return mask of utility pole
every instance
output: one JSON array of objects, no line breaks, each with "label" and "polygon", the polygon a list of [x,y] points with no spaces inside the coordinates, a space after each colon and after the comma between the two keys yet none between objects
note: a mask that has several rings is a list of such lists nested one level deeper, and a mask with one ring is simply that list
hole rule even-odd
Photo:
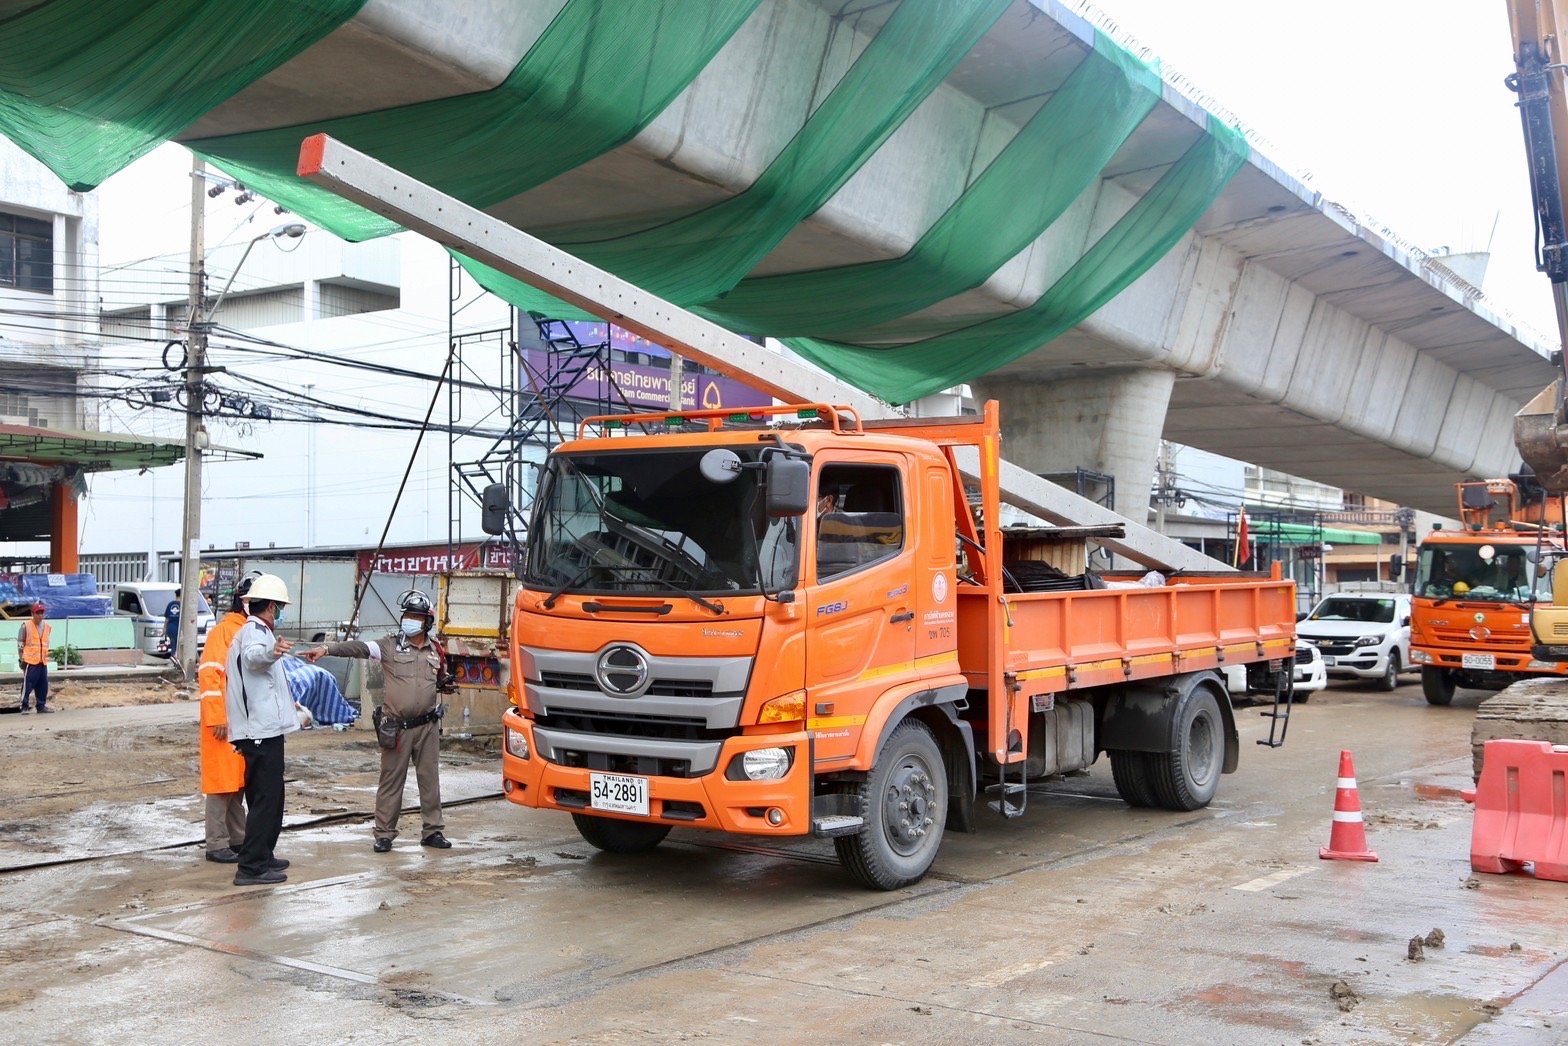
[{"label": "utility pole", "polygon": [[204,310],[205,275],[204,260],[205,249],[204,236],[206,192],[204,161],[194,155],[191,176],[191,215],[189,310],[185,378],[186,408],[185,475],[180,587],[182,603],[175,650],[187,681],[194,678],[197,657],[196,644],[200,572],[199,546],[200,542],[202,456],[208,441],[203,422],[203,394],[207,340]]},{"label": "utility pole", "polygon": [[672,352],[670,357],[669,370],[670,391],[669,396],[669,410],[678,411],[685,409],[683,401],[682,386],[684,379],[684,365],[683,358],[680,354]]}]

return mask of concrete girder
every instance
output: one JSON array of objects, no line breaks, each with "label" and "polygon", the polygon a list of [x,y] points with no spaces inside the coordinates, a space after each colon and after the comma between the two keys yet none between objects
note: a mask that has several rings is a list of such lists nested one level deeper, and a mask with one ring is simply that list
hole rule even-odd
[{"label": "concrete girder", "polygon": [[[1494,474],[1511,466],[1509,415],[1553,376],[1544,342],[1491,311],[1480,292],[1444,267],[1318,195],[1256,151],[1185,241],[1077,329],[993,374],[992,381],[1050,381],[1100,368],[1158,367],[1179,376],[1165,434],[1184,442],[1437,511],[1449,511],[1449,476]],[[888,10],[875,5],[845,17],[827,0],[765,0],[704,73],[632,142],[490,211],[515,225],[545,235],[567,223],[653,216],[711,203],[746,188],[875,32]],[[760,264],[759,274],[894,257],[908,249],[1086,52],[1094,36],[1089,23],[1054,0],[1018,0],[968,58],[836,195]],[[473,0],[459,24],[440,0],[371,0],[351,23],[204,118],[186,136],[271,126],[493,85],[509,70],[563,0]],[[992,315],[1033,302],[1089,238],[1106,228],[1192,142],[1207,114],[1198,102],[1167,85],[1161,103],[1058,224],[974,290],[934,305],[928,315]],[[1228,417],[1204,417],[1205,402],[1187,396],[1188,377],[1227,391],[1213,400],[1214,411],[1256,407],[1255,432],[1306,424],[1347,437],[1318,447],[1358,447],[1355,460],[1291,461],[1291,447],[1256,438],[1238,455]]]}]

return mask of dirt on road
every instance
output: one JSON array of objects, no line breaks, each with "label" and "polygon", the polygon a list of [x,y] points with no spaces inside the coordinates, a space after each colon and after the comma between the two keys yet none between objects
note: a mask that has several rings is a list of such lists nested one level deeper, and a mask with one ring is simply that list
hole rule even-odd
[{"label": "dirt on road", "polygon": [[[194,841],[202,832],[203,806],[199,792],[198,705],[180,688],[156,677],[144,680],[74,681],[50,693],[56,715],[0,715],[0,743],[6,751],[5,773],[0,774],[0,870],[51,861],[152,848]],[[369,812],[379,769],[379,752],[364,720],[343,731],[317,728],[288,736],[284,814],[290,823],[325,817],[348,817]],[[481,742],[444,748],[442,766],[460,775],[465,768],[493,771],[498,759]]]}]

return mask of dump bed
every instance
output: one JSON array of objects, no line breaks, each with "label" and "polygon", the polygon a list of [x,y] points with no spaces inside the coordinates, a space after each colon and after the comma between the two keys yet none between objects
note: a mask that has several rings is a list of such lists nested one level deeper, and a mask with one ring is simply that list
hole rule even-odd
[{"label": "dump bed", "polygon": [[[959,664],[974,686],[984,687],[993,667],[993,651],[1000,653],[1000,668],[1022,697],[1166,676],[1229,664],[1294,657],[1295,583],[1266,575],[1240,574],[1177,578],[1164,585],[1067,592],[1012,593],[1004,595],[999,615],[992,612],[986,592],[960,589],[958,606]],[[999,618],[1001,643],[995,643],[991,622]]]},{"label": "dump bed", "polygon": [[[977,418],[879,421],[870,425],[936,443],[953,465],[955,521],[966,561],[957,589],[956,629],[960,667],[972,690],[986,694],[987,749],[1002,764],[1023,760],[1029,713],[1049,707],[1056,693],[1090,687],[1160,679],[1237,663],[1286,660],[1294,658],[1295,583],[1283,579],[1277,563],[1268,574],[1233,572],[1180,575],[1153,585],[1142,584],[1146,575],[1099,575],[1108,588],[1017,592],[1008,567],[1017,563],[1022,550],[1010,547],[1000,523],[1000,425],[994,401]],[[980,480],[977,491],[962,484],[956,454],[967,448],[978,451]]]}]

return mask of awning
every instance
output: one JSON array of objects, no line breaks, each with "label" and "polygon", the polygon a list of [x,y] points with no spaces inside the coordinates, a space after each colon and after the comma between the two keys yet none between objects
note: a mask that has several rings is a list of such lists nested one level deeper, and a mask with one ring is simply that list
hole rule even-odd
[{"label": "awning", "polygon": [[[0,459],[45,464],[73,465],[86,472],[96,472],[157,467],[175,464],[185,457],[184,439],[77,430],[54,430],[18,425],[0,424]],[[210,460],[260,459],[261,453],[220,447],[209,447],[204,455]]]}]

